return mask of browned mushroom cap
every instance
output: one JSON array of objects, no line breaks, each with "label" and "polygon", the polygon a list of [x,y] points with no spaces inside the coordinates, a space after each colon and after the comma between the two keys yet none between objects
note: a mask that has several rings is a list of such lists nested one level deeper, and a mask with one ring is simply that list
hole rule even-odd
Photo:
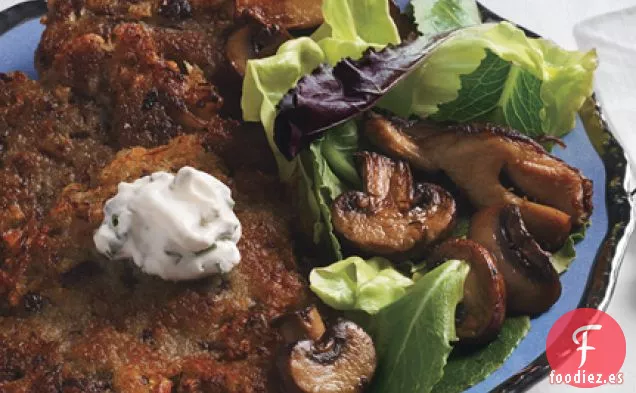
[{"label": "browned mushroom cap", "polygon": [[254,14],[269,24],[281,26],[288,29],[306,29],[316,27],[323,22],[322,11],[322,0],[236,0],[236,12],[241,13],[248,12]]},{"label": "browned mushroom cap", "polygon": [[546,311],[557,301],[561,293],[561,285],[558,274],[551,263],[549,254],[544,251],[529,233],[525,227],[519,207],[514,205],[488,207],[474,215],[472,219],[469,237],[486,247],[495,258],[499,271],[503,274],[506,287],[508,311],[521,314],[537,314]]},{"label": "browned mushroom cap", "polygon": [[[538,144],[512,130],[488,124],[443,127],[426,122],[412,123],[401,121],[391,121],[378,115],[370,115],[365,127],[368,137],[378,146],[390,154],[407,160],[415,167],[430,172],[443,171],[467,194],[473,204],[479,209],[491,206],[511,203],[519,206],[530,231],[546,249],[553,250],[561,247],[569,234],[572,225],[582,225],[592,212],[592,183],[577,170],[547,152]],[[502,183],[502,175],[508,178],[524,195],[517,195]]]},{"label": "browned mushroom cap", "polygon": [[456,216],[455,201],[447,191],[436,185],[425,183],[413,184],[413,179],[408,163],[401,161],[394,161],[377,153],[363,152],[359,157],[362,163],[363,192],[350,191],[342,194],[334,202],[332,208],[332,220],[336,232],[364,252],[385,256],[415,256],[423,251],[425,247],[446,237],[452,231]]},{"label": "browned mushroom cap", "polygon": [[300,341],[290,347],[288,353],[280,357],[277,364],[287,392],[318,393],[361,393],[372,379],[377,363],[375,348],[369,335],[353,322],[341,320],[325,333],[321,339],[317,341],[309,339]]},{"label": "browned mushroom cap", "polygon": [[490,341],[496,337],[500,330],[505,317],[506,303],[505,283],[502,275],[498,270],[494,259],[484,247],[473,241],[465,239],[451,239],[439,245],[427,259],[429,266],[436,266],[446,261],[453,259],[465,261],[469,264],[470,270],[464,285],[464,296],[456,314],[456,332],[461,344],[480,344]]},{"label": "browned mushroom cap", "polygon": [[230,35],[226,44],[226,56],[230,63],[240,76],[244,76],[248,60],[270,56],[274,54],[280,45],[291,38],[287,31],[275,25],[267,26],[260,24],[256,22],[252,22],[236,30]]}]

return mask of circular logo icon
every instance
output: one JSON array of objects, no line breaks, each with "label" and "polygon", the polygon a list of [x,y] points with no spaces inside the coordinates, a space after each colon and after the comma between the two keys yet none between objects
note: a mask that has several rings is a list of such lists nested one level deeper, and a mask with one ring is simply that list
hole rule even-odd
[{"label": "circular logo icon", "polygon": [[610,383],[622,383],[622,375],[620,371],[626,356],[626,342],[624,334],[618,323],[609,315],[602,311],[588,308],[581,308],[569,312],[558,319],[549,332],[546,344],[546,352],[549,363],[553,371],[550,376],[550,383],[563,383],[578,387],[595,387]]}]

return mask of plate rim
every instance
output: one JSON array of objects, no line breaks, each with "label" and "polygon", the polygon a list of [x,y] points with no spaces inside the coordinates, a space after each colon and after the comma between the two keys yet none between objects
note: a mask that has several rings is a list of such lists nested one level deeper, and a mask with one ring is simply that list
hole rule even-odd
[{"label": "plate rim", "polygon": [[[599,103],[593,95],[588,102],[592,104],[593,117],[600,122],[599,127],[604,140],[603,151],[594,146],[596,152],[602,160],[606,175],[606,188],[605,199],[608,221],[607,231],[594,260],[591,273],[578,306],[602,310],[606,310],[614,291],[618,273],[622,264],[626,249],[636,224],[634,217],[634,195],[636,191],[631,192],[631,167],[623,149],[612,133]],[[545,351],[522,369],[490,391],[493,392],[516,392],[525,391],[546,377],[550,370]],[[47,11],[46,0],[32,0],[16,4],[0,12],[0,35],[1,35],[25,22],[45,15]],[[504,21],[512,22],[500,16],[478,2],[479,9],[483,20],[498,22]],[[515,24],[531,37],[537,38],[541,36],[526,28]],[[584,128],[589,135],[588,125],[584,123]]]},{"label": "plate rim", "polygon": [[0,35],[1,35],[25,22],[35,18],[44,16],[47,11],[47,4],[45,0],[33,0],[19,3],[18,3],[4,10],[0,11]]}]

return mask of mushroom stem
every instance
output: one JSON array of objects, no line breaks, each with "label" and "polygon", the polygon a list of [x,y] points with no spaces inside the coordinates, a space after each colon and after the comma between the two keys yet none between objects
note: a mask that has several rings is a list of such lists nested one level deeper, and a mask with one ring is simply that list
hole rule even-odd
[{"label": "mushroom stem", "polygon": [[318,311],[315,306],[311,305],[303,309],[294,312],[284,317],[279,330],[286,344],[290,344],[305,339],[309,339],[313,341],[319,341],[325,333],[326,329],[323,321]]}]

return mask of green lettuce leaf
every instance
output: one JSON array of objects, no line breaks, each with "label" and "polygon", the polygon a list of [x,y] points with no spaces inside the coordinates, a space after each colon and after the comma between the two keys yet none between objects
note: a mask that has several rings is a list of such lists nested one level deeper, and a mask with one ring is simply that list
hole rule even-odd
[{"label": "green lettuce leaf", "polygon": [[[447,121],[466,122],[486,115],[495,109],[503,92],[510,71],[511,65],[500,58],[490,50],[486,50],[486,56],[474,72],[460,76],[460,82],[461,88],[455,101],[440,104],[437,113],[435,113],[434,118],[439,121]],[[483,94],[484,90],[490,94]]]},{"label": "green lettuce leaf", "polygon": [[424,35],[432,35],[462,27],[473,25],[480,24],[481,20],[476,2],[473,0],[411,0],[411,5],[414,18],[420,33]]},{"label": "green lettuce leaf", "polygon": [[491,119],[510,125],[530,135],[544,135],[562,136],[574,127],[576,113],[592,92],[593,73],[597,65],[596,53],[592,51],[586,53],[564,50],[546,40],[529,38],[518,28],[506,22],[487,24],[466,28],[435,51],[426,63],[387,95],[381,102],[381,106],[403,116],[417,115],[423,117],[433,116],[439,120],[466,121],[478,119]]},{"label": "green lettuce leaf", "polygon": [[384,307],[396,301],[404,295],[413,282],[393,268],[390,262],[383,258],[377,257],[367,260],[354,256],[322,268],[316,268],[312,270],[309,277],[311,290],[325,303],[335,309],[342,310],[361,310],[374,315]]},{"label": "green lettuce leaf", "polygon": [[321,207],[317,198],[313,178],[313,163],[310,156],[305,158],[306,153],[296,158],[296,162],[299,163],[294,180],[290,182],[290,187],[294,193],[294,208],[298,211],[302,212],[299,217],[301,231],[312,240],[317,245],[322,243],[325,247],[330,247],[337,254],[335,245],[330,245],[331,240],[323,223]]},{"label": "green lettuce leaf", "polygon": [[462,352],[457,349],[453,350],[444,369],[444,374],[442,378],[435,386],[433,390],[436,393],[459,393],[484,379],[501,366],[529,331],[530,327],[530,319],[525,316],[507,318],[497,339],[486,346],[474,351]]},{"label": "green lettuce leaf", "polygon": [[[410,271],[412,275],[412,280],[414,281],[418,281],[422,278],[426,276],[431,270],[427,262],[423,261],[419,263],[419,264],[411,266]],[[449,260],[445,262],[455,262],[458,260]],[[460,262],[464,263],[465,262],[460,260],[459,262]]]},{"label": "green lettuce leaf", "polygon": [[540,136],[542,131],[541,113],[542,109],[541,90],[542,82],[532,74],[502,59],[486,48],[486,56],[475,71],[470,74],[460,76],[461,88],[457,99],[452,102],[441,104],[433,117],[436,121],[444,121],[467,122],[475,120],[489,120],[508,125],[516,129],[524,131],[529,136]]},{"label": "green lettuce leaf", "polygon": [[321,244],[326,246],[331,250],[331,254],[335,260],[342,259],[341,246],[334,232],[331,217],[331,205],[338,196],[352,187],[358,186],[360,181],[353,162],[353,153],[358,150],[358,131],[354,122],[348,122],[325,133],[325,135],[312,143],[309,149],[300,155],[303,171],[303,178],[298,180],[305,189],[300,191],[300,195],[310,202],[305,206],[301,206],[302,220],[311,221],[311,225],[305,224],[305,228],[311,227],[309,232],[315,244]]},{"label": "green lettuce leaf", "polygon": [[277,161],[280,176],[282,181],[290,181],[294,176],[298,176],[299,164],[297,160],[287,161],[279,152],[273,140],[274,122],[276,115],[276,106],[283,96],[304,75],[310,72],[325,60],[323,50],[310,38],[303,37],[284,43],[279,49],[276,55],[266,58],[249,60],[247,64],[246,73],[243,85],[241,104],[244,121],[260,122],[263,124],[269,144]]},{"label": "green lettuce leaf", "polygon": [[[302,170],[302,177],[296,178],[297,188],[296,197],[307,204],[298,205],[298,211],[303,212],[300,216],[302,227],[305,234],[311,238],[314,244],[319,246],[323,249],[328,249],[331,257],[341,260],[342,256],[339,240],[334,236],[331,220],[325,220],[324,215],[330,216],[329,205],[330,195],[344,189],[339,181],[330,171],[324,157],[315,154],[315,150],[310,149],[299,156]],[[321,175],[313,175],[317,173],[323,173]]]},{"label": "green lettuce leaf", "polygon": [[400,42],[399,32],[390,14],[388,1],[378,0],[324,0],[322,9],[323,13],[324,25],[311,37],[321,40],[317,41],[325,54],[327,61],[332,65],[346,57],[359,58],[368,47],[381,48],[389,44],[396,44]]},{"label": "green lettuce leaf", "polygon": [[575,245],[577,244],[585,238],[587,228],[591,225],[589,221],[576,231],[572,233],[567,239],[565,245],[561,249],[554,253],[552,255],[550,259],[554,267],[559,274],[565,272],[576,257]]},{"label": "green lettuce leaf", "polygon": [[334,174],[336,176],[355,188],[361,187],[361,180],[357,171],[354,160],[354,155],[359,149],[359,136],[358,129],[354,121],[350,121],[342,125],[334,128],[325,133],[321,145],[321,152],[327,161]]},{"label": "green lettuce leaf", "polygon": [[416,282],[410,289],[406,295],[382,310],[375,316],[369,328],[374,340],[379,360],[374,383],[370,388],[370,392],[429,393],[434,386],[442,377],[444,368],[452,348],[450,342],[456,340],[455,325],[455,309],[463,295],[463,287],[469,268],[467,264],[459,261],[449,261],[436,268]]},{"label": "green lettuce leaf", "polygon": [[[517,66],[512,66],[502,94],[494,114],[495,119],[500,123],[507,124],[515,129],[524,131],[527,135],[534,137],[542,135],[543,131],[542,117],[543,103],[541,97],[541,93],[542,81],[527,71]],[[569,131],[575,125],[573,125],[563,132]]]}]

